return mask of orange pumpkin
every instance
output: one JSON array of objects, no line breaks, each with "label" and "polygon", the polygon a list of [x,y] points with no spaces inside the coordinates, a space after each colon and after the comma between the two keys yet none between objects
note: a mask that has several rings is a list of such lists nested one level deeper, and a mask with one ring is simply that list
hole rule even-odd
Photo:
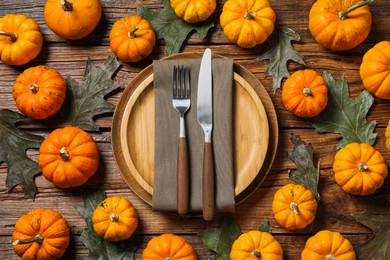
[{"label": "orange pumpkin", "polygon": [[216,0],[170,0],[170,4],[172,8],[175,12],[178,17],[189,23],[193,23],[200,22],[204,21],[211,16],[211,14],[215,11],[216,5]]},{"label": "orange pumpkin", "polygon": [[169,260],[167,259],[176,260],[196,260],[197,258],[195,252],[193,248],[185,239],[180,236],[178,236],[171,234],[164,234],[157,237],[152,238],[148,243],[146,247],[143,252],[142,257],[143,260]]},{"label": "orange pumpkin", "polygon": [[318,204],[316,199],[313,193],[302,185],[298,184],[287,184],[281,188],[275,193],[274,198],[272,204],[272,210],[275,218],[278,223],[285,228],[291,230],[301,229],[312,223],[315,217]]},{"label": "orange pumpkin", "polygon": [[274,24],[276,19],[276,15],[269,3],[268,0],[229,0],[224,4],[220,20],[221,26],[226,37],[231,41],[244,48],[251,48],[264,42],[272,33],[274,29]]},{"label": "orange pumpkin", "polygon": [[54,33],[67,40],[76,40],[81,39],[89,35],[96,27],[101,17],[102,9],[99,0],[47,0],[44,9],[44,17],[48,26]]},{"label": "orange pumpkin", "polygon": [[93,139],[88,133],[77,127],[73,126],[68,126],[63,128],[59,128],[53,131],[42,143],[40,147],[40,153],[38,159],[38,164],[45,178],[62,188],[76,187],[85,184],[96,172],[99,165],[99,151],[97,146]]},{"label": "orange pumpkin", "polygon": [[373,193],[382,186],[388,173],[388,168],[385,162],[385,160],[381,153],[368,144],[362,143],[352,143],[339,150],[335,156],[333,165],[334,177],[337,183],[341,186],[343,190],[354,195],[368,195]]},{"label": "orange pumpkin", "polygon": [[37,208],[22,216],[16,221],[12,238],[15,252],[23,260],[57,259],[61,258],[65,252],[70,242],[70,230],[67,221],[56,210]]},{"label": "orange pumpkin", "polygon": [[0,19],[0,57],[3,62],[9,65],[22,65],[27,63],[37,57],[41,50],[44,39],[39,26],[36,21],[23,14],[8,14],[1,18]]},{"label": "orange pumpkin", "polygon": [[110,35],[110,46],[115,55],[121,60],[125,62],[136,62],[141,60],[150,55],[156,42],[156,37],[151,24],[145,19],[140,16],[128,16],[121,19],[115,22],[111,30]]},{"label": "orange pumpkin", "polygon": [[65,99],[66,93],[66,85],[65,81],[59,72],[46,66],[40,65],[41,66],[31,67],[27,69],[17,77],[13,87],[13,97],[19,110],[24,114],[33,119],[45,119],[54,114],[60,109]]},{"label": "orange pumpkin", "polygon": [[138,216],[134,207],[130,201],[124,198],[117,196],[113,196],[115,197],[108,198],[101,202],[96,208],[93,214],[92,219],[93,227],[95,231],[98,235],[106,240],[111,241],[119,241],[127,239],[133,234],[136,229],[138,225]]},{"label": "orange pumpkin", "polygon": [[262,259],[283,260],[283,250],[279,242],[270,234],[266,232],[263,232],[256,230],[250,231],[239,236],[239,238],[234,241],[230,254],[230,260],[257,259]]},{"label": "orange pumpkin", "polygon": [[367,51],[363,57],[362,63],[360,67],[360,76],[366,89],[377,97],[383,99],[390,99],[390,41],[382,41],[377,43],[374,47]]},{"label": "orange pumpkin", "polygon": [[309,29],[316,41],[324,47],[336,51],[342,51],[352,49],[364,41],[370,32],[371,28],[372,17],[367,4],[373,2],[373,0],[367,0],[363,1],[359,0],[318,0],[313,5],[309,14]]},{"label": "orange pumpkin", "polygon": [[293,73],[285,82],[282,89],[282,101],[286,109],[290,112],[299,117],[314,117],[321,113],[326,107],[328,100],[328,93],[326,83],[322,76],[313,70],[306,69],[308,70],[300,70]]},{"label": "orange pumpkin", "polygon": [[338,232],[334,232],[327,230],[322,230],[317,233],[313,236],[308,239],[302,252],[301,256],[301,260],[356,260],[356,255],[352,245],[349,241]]}]

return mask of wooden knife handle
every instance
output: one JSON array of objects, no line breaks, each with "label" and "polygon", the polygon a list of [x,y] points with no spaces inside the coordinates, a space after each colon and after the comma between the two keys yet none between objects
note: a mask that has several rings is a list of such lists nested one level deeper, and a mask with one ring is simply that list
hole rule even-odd
[{"label": "wooden knife handle", "polygon": [[202,179],[202,200],[203,216],[204,220],[209,221],[213,219],[215,204],[215,192],[214,165],[213,160],[212,147],[211,143],[205,143],[204,146],[203,174]]},{"label": "wooden knife handle", "polygon": [[189,189],[188,162],[187,143],[185,137],[180,137],[179,140],[178,146],[177,169],[177,204],[178,212],[181,216],[187,214],[189,201]]}]

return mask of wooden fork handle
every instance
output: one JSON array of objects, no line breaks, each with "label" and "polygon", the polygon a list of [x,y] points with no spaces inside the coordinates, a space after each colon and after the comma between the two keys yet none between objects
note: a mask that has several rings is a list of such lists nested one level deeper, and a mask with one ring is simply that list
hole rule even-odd
[{"label": "wooden fork handle", "polygon": [[204,146],[203,172],[202,181],[202,202],[203,216],[204,220],[209,221],[213,219],[215,204],[215,192],[214,165],[213,160],[212,147],[211,143],[205,143]]},{"label": "wooden fork handle", "polygon": [[178,147],[177,170],[177,204],[178,212],[181,216],[187,214],[189,201],[189,185],[188,166],[188,162],[187,143],[185,137],[180,137],[179,140]]}]

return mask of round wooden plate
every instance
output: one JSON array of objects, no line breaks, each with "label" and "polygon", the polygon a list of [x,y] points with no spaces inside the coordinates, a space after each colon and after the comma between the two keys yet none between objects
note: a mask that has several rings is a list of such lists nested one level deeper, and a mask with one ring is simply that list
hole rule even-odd
[{"label": "round wooden plate", "polygon": [[[275,157],[278,139],[278,131],[276,114],[271,100],[265,89],[255,76],[238,64],[234,63],[234,98],[233,102],[234,124],[234,162],[235,198],[236,204],[241,202],[257,189],[268,173]],[[123,93],[116,107],[114,114],[112,128],[112,146],[116,162],[125,181],[136,194],[148,204],[152,204],[154,163],[154,109],[153,68],[151,64],[137,75]],[[181,53],[164,59],[181,59],[200,58],[203,53]]]}]

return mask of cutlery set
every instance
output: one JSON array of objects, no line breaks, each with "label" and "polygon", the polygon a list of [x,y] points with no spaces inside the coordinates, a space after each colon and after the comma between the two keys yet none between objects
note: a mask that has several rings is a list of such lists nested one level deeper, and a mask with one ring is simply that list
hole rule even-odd
[{"label": "cutlery set", "polygon": [[[211,137],[212,131],[213,112],[212,91],[212,76],[211,51],[208,47],[204,53],[201,62],[198,82],[197,105],[197,119],[204,133],[204,147],[203,162],[202,185],[202,202],[203,218],[208,221],[213,219],[215,205],[214,168]],[[185,114],[191,105],[191,99],[190,73],[189,68],[175,65],[173,73],[173,89],[172,102],[173,106],[178,112],[180,116],[180,124],[178,150],[177,165],[177,198],[178,214],[184,215],[188,212],[189,194],[189,185],[188,158],[185,127]]]}]

